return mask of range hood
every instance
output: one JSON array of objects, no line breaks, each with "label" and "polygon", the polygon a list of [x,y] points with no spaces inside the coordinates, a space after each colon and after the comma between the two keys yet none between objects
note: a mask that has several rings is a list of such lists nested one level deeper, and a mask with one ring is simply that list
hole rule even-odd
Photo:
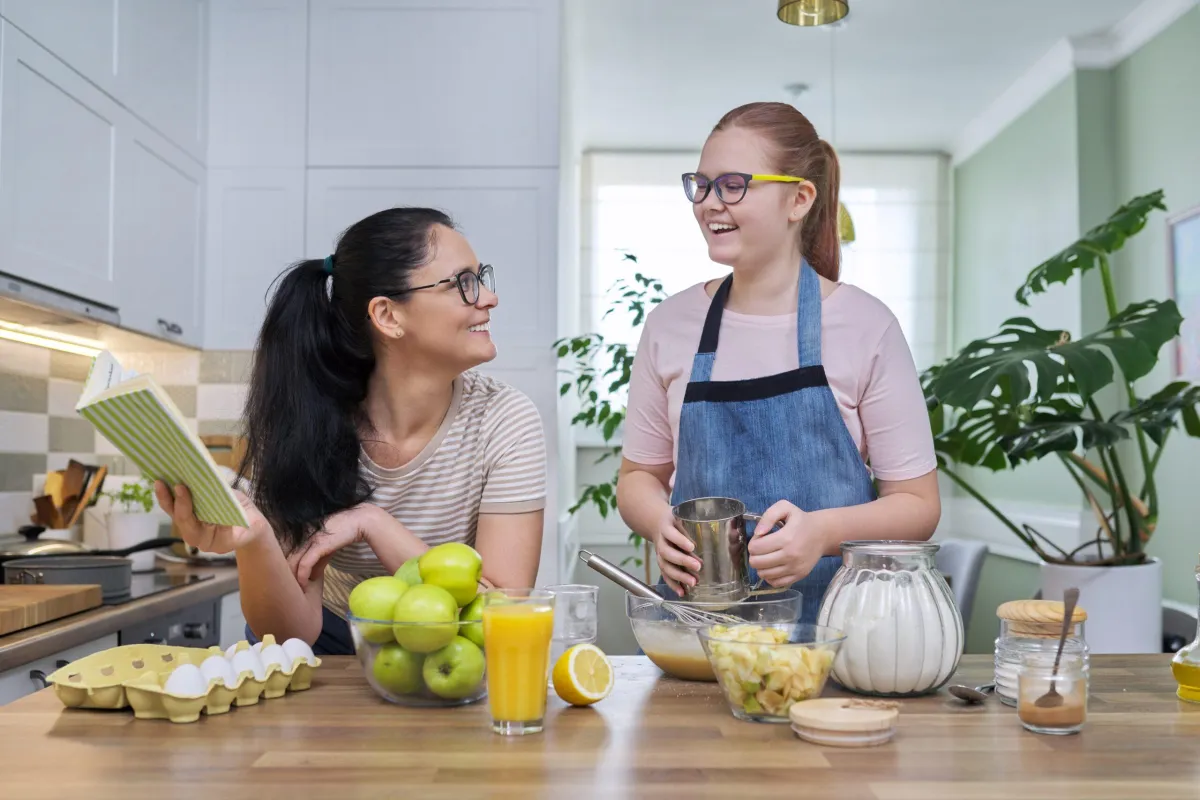
[{"label": "range hood", "polygon": [[56,290],[0,271],[0,321],[11,323],[67,336],[80,337],[100,343],[107,349],[128,352],[150,352],[162,350],[190,350],[185,346],[121,328],[120,311],[115,308]]}]

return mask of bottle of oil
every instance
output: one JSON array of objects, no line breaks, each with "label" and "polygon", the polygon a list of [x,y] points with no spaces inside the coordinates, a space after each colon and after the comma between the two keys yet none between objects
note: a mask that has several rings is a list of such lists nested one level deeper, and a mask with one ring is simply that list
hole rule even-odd
[{"label": "bottle of oil", "polygon": [[[1172,673],[1178,684],[1177,695],[1180,699],[1191,702],[1200,703],[1200,622],[1198,622],[1196,637],[1187,645],[1176,653],[1172,661]],[[1200,586],[1200,565],[1196,570],[1196,577],[1199,588]]]}]

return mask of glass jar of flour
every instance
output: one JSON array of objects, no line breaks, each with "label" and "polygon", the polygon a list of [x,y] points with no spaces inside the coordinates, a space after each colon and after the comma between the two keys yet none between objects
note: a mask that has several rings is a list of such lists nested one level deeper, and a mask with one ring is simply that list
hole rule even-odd
[{"label": "glass jar of flour", "polygon": [[[1004,704],[1016,707],[1018,699],[1018,675],[1023,656],[1029,654],[1048,653],[1052,659],[1056,651],[1062,628],[1064,606],[1061,601],[1034,600],[1012,600],[999,606],[996,613],[1000,620],[1000,632],[995,641],[994,670],[995,693]],[[1072,624],[1063,648],[1064,658],[1068,655],[1079,658],[1084,676],[1088,676],[1090,669],[1089,650],[1084,634],[1086,611],[1077,604],[1072,616]]]},{"label": "glass jar of flour", "polygon": [[962,617],[944,578],[936,569],[934,557],[940,545],[933,542],[886,541],[851,541],[842,544],[843,565],[833,578],[823,600],[817,623],[844,631],[847,637],[835,660],[831,675],[843,688],[863,694],[882,696],[913,696],[935,691],[951,679],[965,647]]}]

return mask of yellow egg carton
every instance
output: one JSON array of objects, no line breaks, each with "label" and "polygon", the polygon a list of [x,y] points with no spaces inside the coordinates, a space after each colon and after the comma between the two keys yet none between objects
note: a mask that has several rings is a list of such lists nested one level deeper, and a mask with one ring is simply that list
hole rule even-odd
[{"label": "yellow egg carton", "polygon": [[[310,688],[314,671],[322,661],[311,654],[295,658],[286,672],[278,662],[266,665],[261,681],[250,668],[237,671],[234,686],[228,686],[223,678],[209,678],[204,692],[187,694],[166,691],[169,676],[181,665],[188,664],[198,667],[213,656],[225,657],[251,648],[248,641],[242,640],[225,652],[218,647],[194,648],[149,644],[125,645],[94,653],[58,669],[45,678],[67,708],[115,710],[131,707],[138,719],[166,719],[178,723],[195,722],[202,712],[212,715],[226,713],[232,707],[258,704],[260,697],[275,699],[290,691],[302,691]],[[262,639],[262,648],[275,644],[275,638],[269,634]]]}]

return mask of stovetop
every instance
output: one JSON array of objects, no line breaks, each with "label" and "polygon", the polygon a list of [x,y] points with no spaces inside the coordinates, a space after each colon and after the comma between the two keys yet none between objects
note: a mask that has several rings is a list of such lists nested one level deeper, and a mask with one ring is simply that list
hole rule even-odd
[{"label": "stovetop", "polygon": [[169,573],[163,568],[159,567],[145,571],[133,571],[131,578],[131,590],[129,595],[104,601],[103,606],[120,605],[136,600],[209,580],[216,576],[210,574],[206,575]]}]

